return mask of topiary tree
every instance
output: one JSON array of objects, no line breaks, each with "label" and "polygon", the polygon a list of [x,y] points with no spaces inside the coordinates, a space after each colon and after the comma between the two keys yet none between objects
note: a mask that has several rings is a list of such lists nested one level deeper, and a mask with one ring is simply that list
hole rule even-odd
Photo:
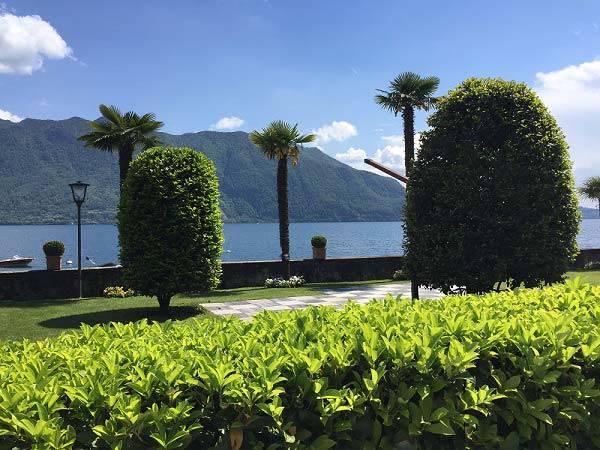
[{"label": "topiary tree", "polygon": [[141,154],[132,163],[124,183],[118,214],[120,249],[120,259],[124,269],[124,279],[129,287],[142,294],[157,297],[162,314],[168,312],[171,298],[176,293],[186,291],[201,291],[213,289],[218,285],[221,272],[220,258],[222,250],[223,237],[216,170],[211,160],[201,153],[189,148],[174,148],[156,147]]},{"label": "topiary tree", "polygon": [[523,285],[530,287],[559,281],[577,252],[576,239],[580,217],[566,142],[555,120],[534,92],[524,84],[496,79],[472,79],[465,81],[438,102],[438,110],[428,119],[430,130],[422,134],[422,146],[408,186],[405,247],[409,274],[422,284],[449,292],[456,286],[475,293],[499,289],[501,282],[511,287]]}]

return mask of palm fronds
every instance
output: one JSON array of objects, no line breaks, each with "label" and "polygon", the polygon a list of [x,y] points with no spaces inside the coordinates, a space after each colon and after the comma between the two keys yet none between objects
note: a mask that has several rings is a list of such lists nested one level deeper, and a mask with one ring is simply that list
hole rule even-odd
[{"label": "palm fronds", "polygon": [[260,131],[253,131],[250,135],[250,139],[255,145],[261,149],[267,158],[272,159],[280,159],[284,157],[290,157],[293,164],[297,164],[299,156],[299,150],[302,144],[313,142],[317,137],[312,134],[301,134],[298,130],[297,124],[293,125],[283,121],[278,120],[272,122]]}]

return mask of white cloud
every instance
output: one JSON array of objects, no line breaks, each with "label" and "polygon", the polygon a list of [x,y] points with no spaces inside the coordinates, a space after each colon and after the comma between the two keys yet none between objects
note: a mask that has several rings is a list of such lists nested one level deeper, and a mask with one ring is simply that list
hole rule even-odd
[{"label": "white cloud", "polygon": [[7,111],[0,109],[0,120],[7,120],[13,122],[19,122],[24,119]]},{"label": "white cloud", "polygon": [[[377,149],[370,158],[403,174],[405,173],[404,156],[404,146],[386,145],[385,147]],[[364,149],[351,147],[346,152],[336,153],[335,158],[341,162],[357,169],[370,171],[384,176],[382,172],[364,163],[364,159],[367,158],[367,153]]]},{"label": "white cloud", "polygon": [[30,75],[41,68],[45,58],[52,59],[62,59],[66,57],[72,58],[72,51],[65,41],[51,25],[38,16],[17,16],[10,13],[0,12],[0,74],[7,74]]},{"label": "white cloud", "polygon": [[544,73],[539,71],[536,75],[536,80],[538,84],[538,92],[550,108],[558,113],[573,112],[600,112],[600,59],[578,65],[572,65],[555,71]]},{"label": "white cloud", "polygon": [[339,141],[343,141],[358,134],[357,129],[354,125],[346,121],[333,121],[331,124],[325,125],[312,132],[317,135],[317,141],[321,143],[325,143],[332,140]]},{"label": "white cloud", "polygon": [[577,65],[573,65],[549,72],[540,72],[536,74],[536,89],[544,102],[554,115],[565,134],[570,147],[571,158],[574,162],[575,174],[578,182],[600,164],[600,127],[598,127],[598,116],[600,112],[600,60],[594,60]]},{"label": "white cloud", "polygon": [[[382,136],[381,139],[387,142],[392,145],[400,146],[404,147],[404,139],[403,135],[389,135],[387,136]],[[414,138],[415,144],[415,148],[418,149],[420,148],[420,140],[421,136],[420,133],[415,133]]]},{"label": "white cloud", "polygon": [[366,151],[360,148],[351,147],[345,152],[335,154],[335,158],[340,161],[352,167],[360,169],[364,169],[364,160],[367,156]]},{"label": "white cloud", "polygon": [[234,116],[230,116],[224,117],[210,127],[217,130],[234,130],[240,128],[245,122],[244,120],[238,117]]},{"label": "white cloud", "polygon": [[392,145],[387,145],[379,150],[378,148],[373,156],[374,160],[397,171],[402,174],[406,173],[405,172],[404,146]]}]

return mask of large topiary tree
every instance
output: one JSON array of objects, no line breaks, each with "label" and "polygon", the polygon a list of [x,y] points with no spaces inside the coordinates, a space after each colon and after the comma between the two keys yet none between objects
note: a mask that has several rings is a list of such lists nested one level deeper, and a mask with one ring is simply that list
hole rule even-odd
[{"label": "large topiary tree", "polygon": [[473,79],[467,80],[437,102],[438,109],[429,119],[430,130],[422,134],[422,145],[407,191],[407,230],[405,244],[408,272],[422,284],[448,292],[457,287],[476,293],[489,291],[505,283],[512,287],[524,285],[529,287],[559,281],[577,253],[576,239],[580,217],[566,142],[555,120],[534,92],[524,84],[496,79]]},{"label": "large topiary tree", "polygon": [[178,292],[211,290],[218,285],[221,272],[220,258],[222,250],[223,237],[217,176],[214,164],[205,155],[190,148],[170,148],[158,147],[146,151],[132,162],[125,180],[118,213],[120,249],[120,257],[124,270],[124,278],[127,285],[143,295],[157,296],[162,313],[168,313],[171,297]]}]

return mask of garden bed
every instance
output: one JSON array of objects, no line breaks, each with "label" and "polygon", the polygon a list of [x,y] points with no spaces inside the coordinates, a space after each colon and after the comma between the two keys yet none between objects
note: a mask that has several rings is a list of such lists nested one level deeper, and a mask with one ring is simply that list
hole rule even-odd
[{"label": "garden bed", "polygon": [[417,302],[388,299],[362,307],[352,303],[339,312],[331,308],[315,308],[287,313],[266,313],[249,323],[234,319],[155,324],[143,322],[82,328],[82,333],[68,333],[36,344],[27,341],[4,343],[0,352],[0,432],[4,446],[47,448],[257,448],[338,449],[391,448],[404,444],[424,449],[485,448],[597,448],[600,444],[600,372],[600,288],[575,281],[549,288]]}]

